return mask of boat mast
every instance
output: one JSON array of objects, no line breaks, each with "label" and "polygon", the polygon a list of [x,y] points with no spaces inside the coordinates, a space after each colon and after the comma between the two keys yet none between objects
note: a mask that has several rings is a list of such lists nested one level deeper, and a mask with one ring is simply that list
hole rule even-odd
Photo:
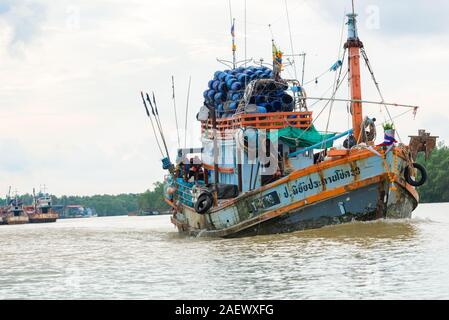
[{"label": "boat mast", "polygon": [[360,49],[363,48],[363,44],[359,39],[357,29],[357,22],[356,18],[357,16],[354,12],[354,4],[352,1],[353,12],[347,15],[348,17],[348,38],[344,48],[349,49],[349,71],[350,77],[349,79],[351,91],[351,100],[354,100],[351,104],[352,123],[353,127],[354,136],[357,142],[360,142],[363,117],[362,102],[357,102],[362,100],[360,64]]}]

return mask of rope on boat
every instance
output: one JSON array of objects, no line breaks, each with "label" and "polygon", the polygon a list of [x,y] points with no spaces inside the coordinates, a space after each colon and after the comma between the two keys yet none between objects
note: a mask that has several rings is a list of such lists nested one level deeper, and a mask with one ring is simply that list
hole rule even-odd
[{"label": "rope on boat", "polygon": [[346,72],[340,83],[339,83],[334,91],[331,99],[328,99],[327,103],[325,105],[319,113],[313,120],[310,126],[304,130],[302,134],[298,137],[298,139],[302,138],[302,137],[314,124],[319,118],[324,111],[332,100],[334,100],[336,93],[340,87],[344,80],[348,75],[348,71],[346,71]]},{"label": "rope on boat", "polygon": [[[361,52],[371,76],[374,83],[377,91],[381,99],[382,99],[381,104],[383,104],[391,121],[394,127],[394,121],[388,108],[386,104],[384,104],[385,100],[382,93],[380,89],[379,83],[377,81],[372,68],[371,64],[369,60],[366,52],[364,48],[361,48]],[[402,142],[401,138],[398,131],[397,130],[398,137],[400,142]]]},{"label": "rope on boat", "polygon": [[[337,74],[335,75],[333,87],[334,87],[334,92],[336,93],[338,87],[339,87],[343,67],[342,65],[339,71],[337,76]],[[325,133],[328,134],[330,122],[330,120],[333,108],[334,102],[333,100],[330,105],[329,113],[326,126],[326,130]],[[346,51],[346,49],[345,49],[342,56],[342,59],[337,61],[345,61]],[[343,30],[342,33],[341,42],[343,42]],[[339,51],[339,55],[338,58],[340,58],[340,52],[342,51]],[[341,43],[340,46],[341,48]],[[324,143],[323,146],[324,148]]]}]

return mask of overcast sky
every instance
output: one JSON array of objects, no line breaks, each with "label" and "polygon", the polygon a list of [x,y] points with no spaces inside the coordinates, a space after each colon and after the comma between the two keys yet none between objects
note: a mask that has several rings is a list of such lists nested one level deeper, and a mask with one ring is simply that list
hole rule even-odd
[{"label": "overcast sky", "polygon": [[[67,194],[88,195],[92,194],[141,192],[164,178],[158,151],[139,96],[140,90],[155,91],[167,137],[173,156],[177,143],[171,96],[171,75],[175,76],[179,122],[182,130],[184,125],[188,78],[192,76],[192,84],[187,139],[189,146],[199,146],[199,127],[194,117],[202,102],[202,94],[215,70],[225,68],[216,62],[216,58],[230,59],[230,13],[228,0],[170,0],[166,1],[108,0],[0,0],[0,194],[6,194],[9,184],[24,194],[46,183],[50,192],[57,195]],[[359,15],[359,34],[364,43],[384,95],[387,101],[421,106],[415,121],[411,113],[395,120],[401,136],[408,143],[408,136],[423,127],[449,141],[449,42],[448,1],[402,0],[358,0],[355,5]],[[294,53],[307,52],[306,81],[312,80],[336,62],[339,52],[344,15],[349,9],[350,0],[288,0]],[[247,1],[247,57],[269,61],[271,53],[270,23],[276,42],[287,55],[291,52],[284,0]],[[239,60],[244,58],[244,0],[231,0],[232,12],[235,19]],[[345,104],[335,104],[330,130],[345,131],[348,121]],[[306,88],[309,96],[322,96],[332,84],[334,73],[326,73],[316,85],[313,81]],[[379,101],[368,73],[363,70],[363,94],[365,99]],[[377,106],[365,106],[364,112],[383,121],[384,117]],[[318,120],[317,129],[325,129],[327,115]],[[347,84],[337,96],[347,98]],[[294,75],[293,69],[289,68],[284,72],[285,78]],[[392,108],[395,117],[407,109]],[[319,104],[312,108],[317,114],[323,104]]]}]

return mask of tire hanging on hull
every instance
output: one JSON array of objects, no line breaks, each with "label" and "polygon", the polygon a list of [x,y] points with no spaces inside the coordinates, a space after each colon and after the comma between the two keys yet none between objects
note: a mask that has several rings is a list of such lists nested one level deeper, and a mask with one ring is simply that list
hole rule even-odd
[{"label": "tire hanging on hull", "polygon": [[405,168],[404,173],[404,177],[407,183],[413,186],[414,187],[419,187],[423,185],[424,185],[427,180],[427,173],[425,168],[421,165],[417,163],[413,163],[412,166],[419,171],[420,171],[421,175],[421,179],[419,180],[413,180],[410,175],[410,170],[408,166]]}]

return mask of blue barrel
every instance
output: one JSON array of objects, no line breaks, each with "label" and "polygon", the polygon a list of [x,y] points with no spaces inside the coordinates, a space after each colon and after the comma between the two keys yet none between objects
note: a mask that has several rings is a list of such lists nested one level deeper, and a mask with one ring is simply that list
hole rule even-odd
[{"label": "blue barrel", "polygon": [[246,84],[244,83],[248,82],[249,76],[243,73],[238,75],[237,76],[237,81],[238,81],[243,84]]},{"label": "blue barrel", "polygon": [[214,80],[218,80],[218,77],[221,72],[222,71],[216,71],[214,74]]},{"label": "blue barrel", "polygon": [[218,91],[218,87],[220,83],[220,82],[219,80],[215,80],[213,83],[213,90]]},{"label": "blue barrel", "polygon": [[229,104],[229,108],[231,111],[235,111],[237,109],[238,105],[238,104],[237,102],[233,102]]},{"label": "blue barrel", "polygon": [[238,91],[242,89],[242,86],[240,82],[233,82],[231,86],[231,89],[234,91]]},{"label": "blue barrel", "polygon": [[233,79],[236,80],[235,76],[231,74],[230,74],[228,75],[227,75],[224,81],[227,83],[231,80]]},{"label": "blue barrel", "polygon": [[267,109],[265,107],[259,106],[257,108],[257,113],[267,113]]},{"label": "blue barrel", "polygon": [[207,90],[203,92],[203,97],[206,99],[208,99],[208,96],[209,90]]},{"label": "blue barrel", "polygon": [[216,93],[217,92],[213,90],[209,90],[208,93],[208,98],[211,100],[213,100]]},{"label": "blue barrel", "polygon": [[258,78],[262,78],[263,74],[263,72],[258,70],[258,71],[255,72],[256,77]]},{"label": "blue barrel", "polygon": [[282,107],[282,111],[287,112],[292,112],[294,109],[294,104],[292,103],[288,104],[283,104]]},{"label": "blue barrel", "polygon": [[291,95],[285,94],[282,97],[282,102],[283,104],[287,104],[287,105],[292,103],[293,101],[293,97],[289,96]]},{"label": "blue barrel", "polygon": [[234,93],[232,96],[232,100],[235,101],[241,100],[243,98],[243,94],[241,93]]},{"label": "blue barrel", "polygon": [[221,103],[217,105],[216,108],[217,109],[219,113],[223,113],[224,111],[224,105]]},{"label": "blue barrel", "polygon": [[235,78],[231,78],[233,79],[230,79],[227,81],[226,82],[227,87],[231,89],[232,91],[232,84],[236,82]]},{"label": "blue barrel", "polygon": [[282,98],[284,95],[285,94],[283,90],[276,90],[275,97],[277,97],[281,99],[282,99]]},{"label": "blue barrel", "polygon": [[[272,112],[276,110],[273,110],[273,106],[269,103],[265,102],[266,103],[262,103],[257,107],[261,107],[265,108],[266,112]],[[264,113],[263,111],[262,113]]]},{"label": "blue barrel", "polygon": [[215,94],[214,99],[216,103],[220,103],[225,101],[226,99],[226,95],[221,92],[219,92]]},{"label": "blue barrel", "polygon": [[225,82],[220,82],[218,89],[220,92],[225,93],[228,91],[228,87],[227,87]]},{"label": "blue barrel", "polygon": [[261,95],[257,95],[259,96],[256,96],[255,101],[256,105],[259,105],[266,102],[266,97]]},{"label": "blue barrel", "polygon": [[227,76],[227,74],[223,72],[221,72],[218,77],[218,80],[223,81],[224,81],[226,76]]},{"label": "blue barrel", "polygon": [[213,86],[214,80],[210,80],[208,83],[208,85],[209,89],[213,89]]},{"label": "blue barrel", "polygon": [[271,102],[273,109],[273,111],[277,111],[281,110],[282,106],[282,102],[279,100],[274,100]]}]

